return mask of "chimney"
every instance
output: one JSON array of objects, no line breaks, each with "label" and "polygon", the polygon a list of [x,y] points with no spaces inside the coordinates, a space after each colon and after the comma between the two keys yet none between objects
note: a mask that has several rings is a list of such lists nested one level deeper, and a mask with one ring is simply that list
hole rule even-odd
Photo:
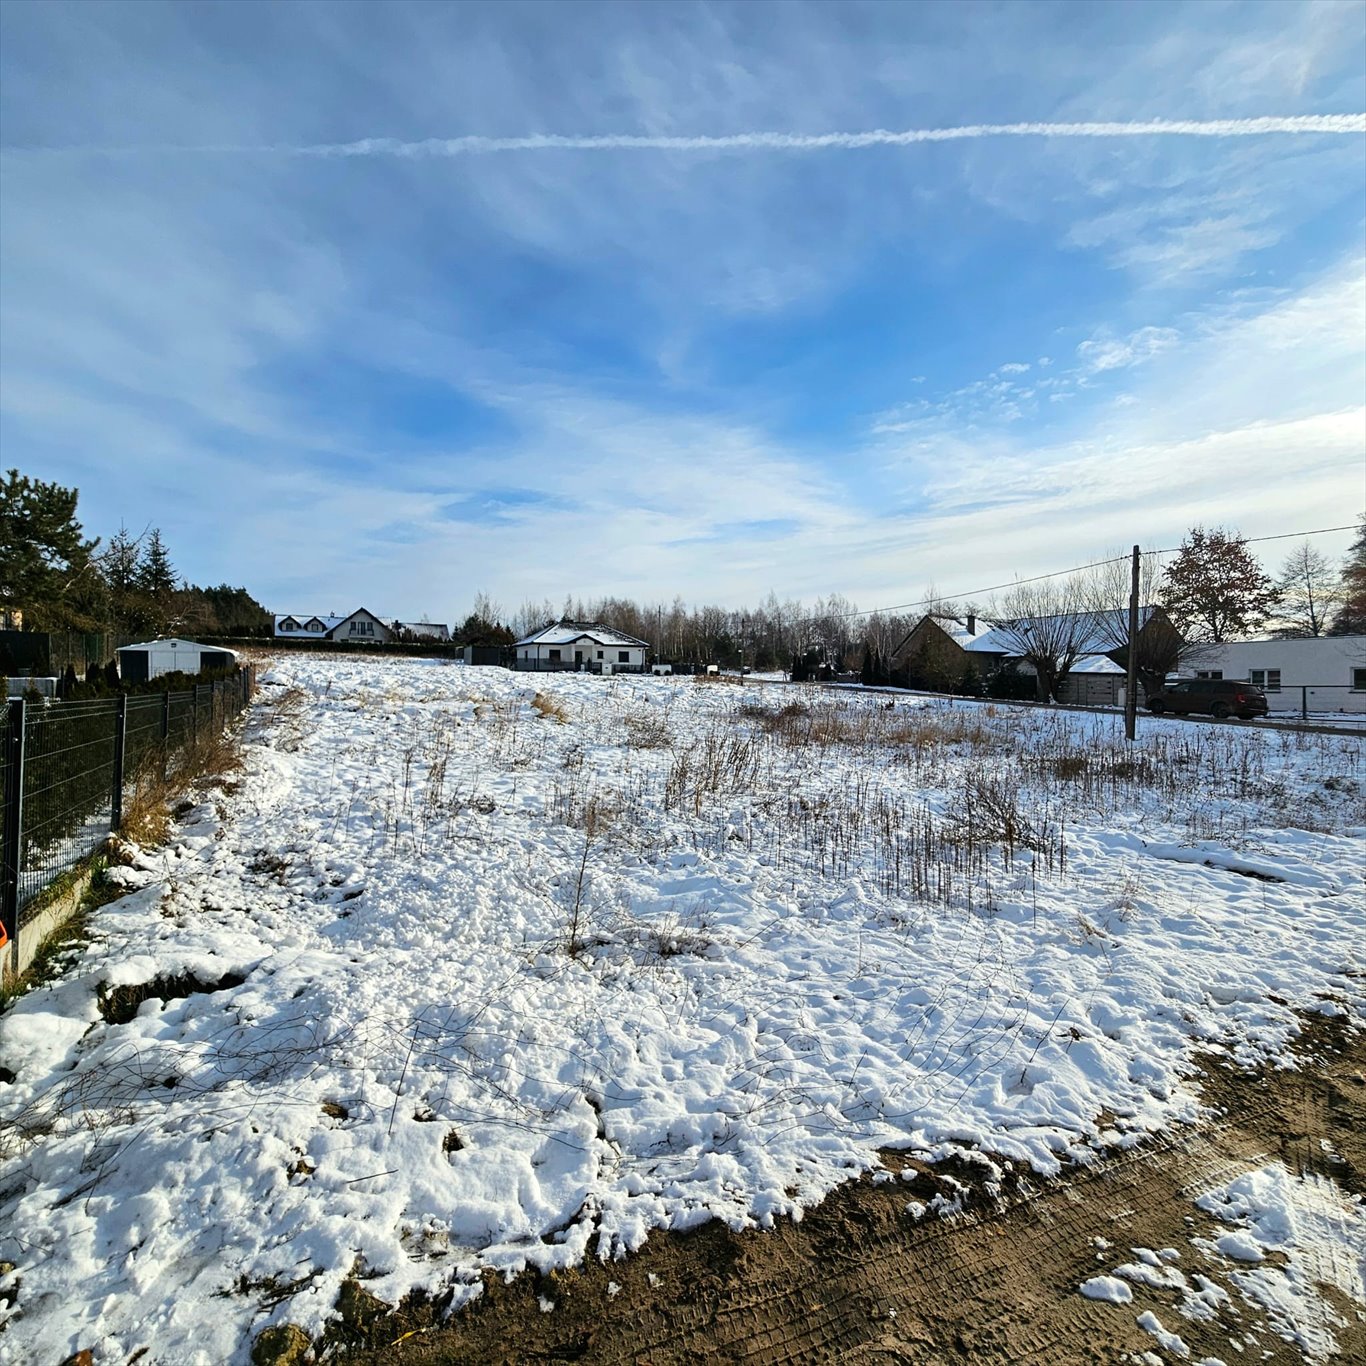
[{"label": "chimney", "polygon": [[976,632],[976,619],[975,614],[969,613],[966,618],[966,627],[967,633],[971,636],[975,636]]}]

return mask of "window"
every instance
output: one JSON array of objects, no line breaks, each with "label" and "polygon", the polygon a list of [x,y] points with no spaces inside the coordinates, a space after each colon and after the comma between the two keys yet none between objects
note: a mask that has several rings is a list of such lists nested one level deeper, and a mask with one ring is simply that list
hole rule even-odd
[{"label": "window", "polygon": [[559,662],[561,659],[561,652],[558,648],[553,648],[548,650],[548,660],[554,662]]},{"label": "window", "polygon": [[628,650],[622,650],[618,652],[618,662],[624,664],[630,664],[630,654]]},{"label": "window", "polygon": [[1259,687],[1268,693],[1281,691],[1281,671],[1277,669],[1267,669],[1251,669],[1249,675],[1249,680],[1252,685]]},{"label": "window", "polygon": [[1366,668],[1354,668],[1352,671],[1352,691],[1366,691]]},{"label": "window", "polygon": [[1221,670],[1208,670],[1206,671],[1197,671],[1196,676],[1199,679],[1222,680],[1223,676]]},{"label": "window", "polygon": [[604,651],[600,650],[596,654],[596,658],[601,661],[604,657]]}]

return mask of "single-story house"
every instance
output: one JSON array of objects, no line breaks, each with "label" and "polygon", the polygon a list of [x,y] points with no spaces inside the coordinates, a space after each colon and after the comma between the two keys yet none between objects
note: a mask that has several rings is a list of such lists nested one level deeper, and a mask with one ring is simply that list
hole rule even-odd
[{"label": "single-story house", "polygon": [[[1077,652],[1058,700],[1083,705],[1117,705],[1121,702],[1126,674],[1122,642],[1127,634],[1127,611],[1071,613],[1049,618],[1029,618],[1016,622],[986,623],[971,613],[960,619],[928,615],[920,619],[893,653],[892,668],[921,680],[923,686],[948,690],[957,687],[970,671],[983,678],[998,669],[1012,667],[1022,674],[1033,675],[1035,670],[1022,656],[1033,631],[1040,629],[1053,639],[1064,640]],[[1142,669],[1147,654],[1156,659],[1175,657],[1176,634],[1161,607],[1143,606],[1139,614],[1139,662]]]},{"label": "single-story house", "polygon": [[515,668],[519,670],[546,671],[578,670],[604,673],[644,671],[648,643],[597,623],[583,623],[561,620],[515,642]]},{"label": "single-story house", "polygon": [[1366,713],[1366,634],[1260,640],[1191,645],[1182,654],[1178,673],[1183,677],[1222,678],[1248,682],[1265,690],[1271,711]]},{"label": "single-story house", "polygon": [[119,675],[124,684],[146,682],[166,674],[177,672],[196,674],[209,670],[233,668],[238,664],[237,652],[218,646],[206,645],[180,638],[167,638],[122,647],[117,652]]},{"label": "single-story house", "polygon": [[274,637],[278,639],[323,640],[336,640],[378,644],[388,642],[394,633],[390,625],[363,607],[347,616],[334,616],[276,614],[274,621]]}]

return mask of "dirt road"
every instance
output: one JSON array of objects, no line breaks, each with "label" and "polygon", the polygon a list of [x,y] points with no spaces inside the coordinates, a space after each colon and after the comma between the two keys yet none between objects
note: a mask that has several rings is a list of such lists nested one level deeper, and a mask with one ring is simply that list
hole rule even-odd
[{"label": "dirt road", "polygon": [[[1022,1179],[1002,1204],[969,1199],[965,1214],[916,1223],[906,1206],[943,1186],[943,1172],[908,1171],[892,1181],[851,1183],[799,1222],[740,1236],[714,1224],[684,1235],[659,1235],[632,1259],[549,1278],[491,1284],[480,1301],[441,1325],[428,1306],[409,1306],[396,1317],[371,1317],[360,1295],[348,1328],[352,1362],[402,1364],[577,1361],[664,1366],[687,1362],[890,1363],[1098,1363],[1218,1359],[1228,1364],[1366,1360],[1366,1309],[1333,1285],[1359,1283],[1366,1244],[1357,1249],[1356,1265],[1310,1267],[1318,1318],[1289,1342],[1290,1327],[1239,1292],[1240,1264],[1198,1244],[1230,1229],[1193,1203],[1210,1189],[1275,1160],[1329,1191],[1366,1196],[1366,1033],[1317,1015],[1307,1020],[1295,1070],[1240,1072],[1214,1053],[1204,1059],[1201,1084],[1211,1119],[1100,1166],[1042,1186]],[[1130,1303],[1085,1299],[1080,1283],[1147,1260],[1151,1285],[1129,1271]],[[1261,1269],[1272,1278],[1290,1271],[1274,1252]],[[1189,1358],[1160,1332],[1180,1335]]]}]

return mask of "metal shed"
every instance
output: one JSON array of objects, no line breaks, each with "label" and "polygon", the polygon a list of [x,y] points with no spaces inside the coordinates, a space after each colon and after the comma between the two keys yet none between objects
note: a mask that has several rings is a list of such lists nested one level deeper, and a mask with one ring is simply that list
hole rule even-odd
[{"label": "metal shed", "polygon": [[165,674],[179,671],[188,674],[196,674],[209,670],[235,667],[238,661],[235,651],[178,638],[170,638],[135,644],[121,648],[117,652],[120,678],[125,683],[146,682]]}]

